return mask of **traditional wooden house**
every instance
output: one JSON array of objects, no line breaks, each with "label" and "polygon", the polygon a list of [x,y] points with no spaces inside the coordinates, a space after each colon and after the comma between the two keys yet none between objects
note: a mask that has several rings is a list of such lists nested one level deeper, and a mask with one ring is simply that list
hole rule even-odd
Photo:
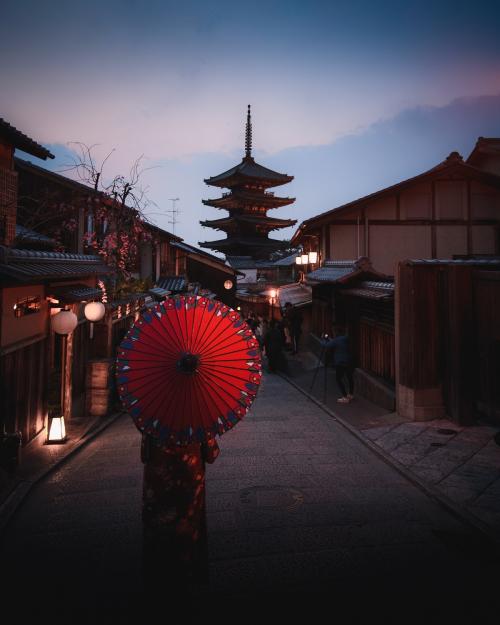
[{"label": "traditional wooden house", "polygon": [[[394,405],[397,388],[398,365],[396,345],[399,330],[394,321],[394,284],[390,281],[397,271],[398,263],[408,258],[444,260],[459,257],[492,257],[500,252],[500,140],[480,138],[466,162],[457,152],[452,152],[442,163],[422,174],[304,221],[292,238],[291,245],[301,245],[305,252],[318,252],[321,268],[306,274],[306,282],[313,285],[313,313],[312,326],[313,342],[335,319],[346,320],[352,339],[358,368],[358,388],[364,394],[390,408]],[[361,263],[369,267],[370,274],[358,275],[352,269]]]},{"label": "traditional wooden house", "polygon": [[[0,290],[1,312],[0,335],[0,416],[1,440],[8,440],[9,434],[20,433],[20,440],[25,445],[39,434],[47,424],[47,414],[51,407],[68,417],[82,415],[84,406],[86,362],[88,358],[88,340],[89,324],[83,312],[83,303],[101,296],[97,279],[110,271],[98,257],[79,254],[70,254],[51,251],[51,240],[25,228],[16,228],[18,197],[18,174],[14,167],[14,149],[20,149],[42,159],[52,157],[50,152],[4,121],[0,120],[0,211],[1,227],[0,254]],[[53,332],[51,318],[66,306],[77,315],[77,325],[71,333],[64,336]],[[31,242],[36,249],[25,249]],[[16,242],[22,243],[22,247],[15,247]]]},{"label": "traditional wooden house", "polygon": [[311,218],[302,223],[292,238],[292,244],[304,246],[306,250],[313,249],[319,252],[321,260],[347,260],[364,256],[369,257],[374,269],[388,275],[395,275],[398,262],[406,258],[451,259],[457,255],[499,254],[500,250],[500,139],[480,139],[466,162],[454,151],[440,164],[428,171],[407,180]]},{"label": "traditional wooden house", "polygon": [[238,272],[222,259],[190,245],[183,241],[172,242],[172,246],[178,251],[179,257],[179,267],[185,266],[185,275],[187,283],[194,283],[199,285],[199,289],[213,293],[216,298],[232,307],[235,307],[235,297]]}]

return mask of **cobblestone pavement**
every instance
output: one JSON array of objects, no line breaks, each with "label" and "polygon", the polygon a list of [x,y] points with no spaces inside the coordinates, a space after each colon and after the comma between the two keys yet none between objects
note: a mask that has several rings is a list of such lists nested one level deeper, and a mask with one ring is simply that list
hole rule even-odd
[{"label": "cobblestone pavement", "polygon": [[[406,468],[421,482],[428,485],[446,500],[473,520],[477,519],[479,525],[500,540],[500,447],[493,437],[500,431],[500,427],[483,422],[464,427],[444,418],[423,422],[407,422],[396,413],[390,413],[359,396],[348,405],[337,404],[338,392],[333,368],[327,371],[326,393],[323,375],[325,370],[321,369],[316,376],[312,391],[313,396],[322,402],[340,418],[355,428],[376,445],[392,460]],[[308,393],[311,389],[317,362],[312,354],[306,353],[294,358],[289,356],[291,380]]]},{"label": "cobblestone pavement", "polygon": [[230,622],[238,605],[245,605],[242,623],[259,621],[272,614],[274,622],[338,622],[456,623],[480,616],[483,622],[496,620],[491,580],[499,573],[498,555],[491,543],[437,503],[311,400],[279,376],[267,375],[250,414],[221,440],[221,457],[207,469],[208,482],[207,499],[212,596],[223,597],[216,609],[222,622]]},{"label": "cobblestone pavement", "polygon": [[139,457],[140,438],[128,415],[119,418],[35,484],[6,527],[2,537],[2,568],[7,574],[3,594],[15,609],[8,623],[25,623],[43,614],[53,623],[78,624],[150,622],[183,623],[350,623],[497,623],[496,588],[500,570],[499,557],[489,541],[420,489],[329,414],[280,376],[265,375],[259,396],[245,419],[220,439],[221,455],[207,470],[207,513],[210,567],[210,582],[180,593],[160,581],[171,576],[169,553],[165,553],[165,569],[158,571],[160,584],[154,591],[142,582],[142,532],[140,514],[142,467]]}]

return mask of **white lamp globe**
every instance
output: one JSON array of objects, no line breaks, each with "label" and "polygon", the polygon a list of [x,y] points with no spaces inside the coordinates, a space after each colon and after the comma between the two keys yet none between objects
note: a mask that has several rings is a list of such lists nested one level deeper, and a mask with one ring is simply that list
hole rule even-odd
[{"label": "white lamp globe", "polygon": [[87,320],[94,322],[100,321],[105,315],[105,307],[103,303],[99,302],[90,302],[86,304],[84,309],[84,313]]},{"label": "white lamp globe", "polygon": [[230,280],[226,280],[224,283],[224,288],[228,290],[232,288],[233,286],[233,282]]},{"label": "white lamp globe", "polygon": [[53,330],[58,334],[65,335],[69,334],[77,327],[78,323],[78,319],[75,313],[69,310],[63,310],[51,317],[51,325]]}]

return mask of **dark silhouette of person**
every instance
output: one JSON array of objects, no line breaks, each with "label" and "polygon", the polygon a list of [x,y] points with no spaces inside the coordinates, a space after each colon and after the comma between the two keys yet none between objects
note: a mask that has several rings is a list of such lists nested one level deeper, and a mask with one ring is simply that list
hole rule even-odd
[{"label": "dark silhouette of person", "polygon": [[284,352],[284,343],[283,334],[279,327],[277,321],[274,319],[270,319],[269,326],[264,338],[264,345],[270,373],[274,373],[279,370],[286,371],[287,369],[287,364]]},{"label": "dark silhouette of person", "polygon": [[[328,339],[324,339],[323,344],[326,350],[333,351],[333,362],[336,373],[336,380],[342,396],[336,401],[340,403],[349,403],[354,397],[353,361],[348,337],[343,326],[337,326],[335,329],[335,338]],[[347,392],[345,381],[347,381],[349,391]]]},{"label": "dark silhouette of person", "polygon": [[301,313],[298,309],[294,308],[290,302],[286,302],[284,315],[291,339],[292,347],[292,354],[298,354],[300,339],[302,332],[302,326],[303,318]]}]

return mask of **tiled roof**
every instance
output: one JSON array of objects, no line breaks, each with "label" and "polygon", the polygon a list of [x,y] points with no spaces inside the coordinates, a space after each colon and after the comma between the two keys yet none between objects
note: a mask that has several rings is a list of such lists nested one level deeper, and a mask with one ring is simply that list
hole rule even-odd
[{"label": "tiled roof", "polygon": [[275,183],[269,186],[275,186],[287,183],[293,180],[293,176],[282,174],[262,166],[254,161],[253,157],[247,156],[242,159],[241,163],[221,174],[204,180],[207,185],[219,186],[222,187],[227,186],[225,183],[231,184],[239,178],[246,178],[259,179],[271,183]]},{"label": "tiled roof", "polygon": [[198,255],[202,256],[226,266],[227,267],[225,260],[221,258],[193,246],[184,242],[171,242],[172,247],[175,247],[189,253]]},{"label": "tiled roof", "polygon": [[0,118],[0,136],[14,147],[41,159],[55,158],[53,154],[48,150],[7,122],[2,118]]},{"label": "tiled roof", "polygon": [[352,274],[357,273],[358,269],[356,268],[355,261],[325,261],[324,266],[314,271],[307,274],[306,277],[307,281],[322,282],[335,282]]},{"label": "tiled roof", "polygon": [[52,289],[50,294],[57,298],[60,302],[67,303],[80,302],[84,301],[100,299],[103,293],[101,289],[79,284],[63,287],[56,287]]},{"label": "tiled roof", "polygon": [[42,234],[20,225],[16,224],[15,228],[15,232],[16,238],[19,242],[42,245],[48,247],[52,247],[56,246],[55,240],[50,238],[47,236]]},{"label": "tiled roof", "polygon": [[101,258],[97,256],[59,253],[44,251],[25,250],[0,246],[0,276],[17,279],[22,282],[28,282],[70,278],[85,277],[93,275],[103,275],[113,272],[110,268],[102,262]]},{"label": "tiled roof", "polygon": [[394,282],[372,281],[362,281],[351,288],[348,288],[342,291],[345,294],[371,299],[381,300],[384,299],[392,299],[394,296]]},{"label": "tiled roof", "polygon": [[292,306],[297,307],[304,306],[312,302],[312,289],[311,287],[301,283],[293,283],[295,284],[284,285],[279,288],[278,293],[278,297],[280,302],[280,306],[283,308],[288,301]]},{"label": "tiled roof", "polygon": [[157,288],[152,288],[148,290],[148,293],[153,296],[156,300],[161,300],[168,296],[170,293],[170,291],[159,287],[155,287]]},{"label": "tiled roof", "polygon": [[465,265],[483,267],[495,267],[500,266],[500,257],[495,257],[490,259],[483,258],[477,259],[425,259],[409,259],[405,261],[406,264],[411,265],[449,265],[456,266]]},{"label": "tiled roof", "polygon": [[164,277],[159,277],[156,283],[156,287],[169,291],[173,293],[179,293],[184,291],[187,285],[186,280],[183,276],[162,276]]}]

